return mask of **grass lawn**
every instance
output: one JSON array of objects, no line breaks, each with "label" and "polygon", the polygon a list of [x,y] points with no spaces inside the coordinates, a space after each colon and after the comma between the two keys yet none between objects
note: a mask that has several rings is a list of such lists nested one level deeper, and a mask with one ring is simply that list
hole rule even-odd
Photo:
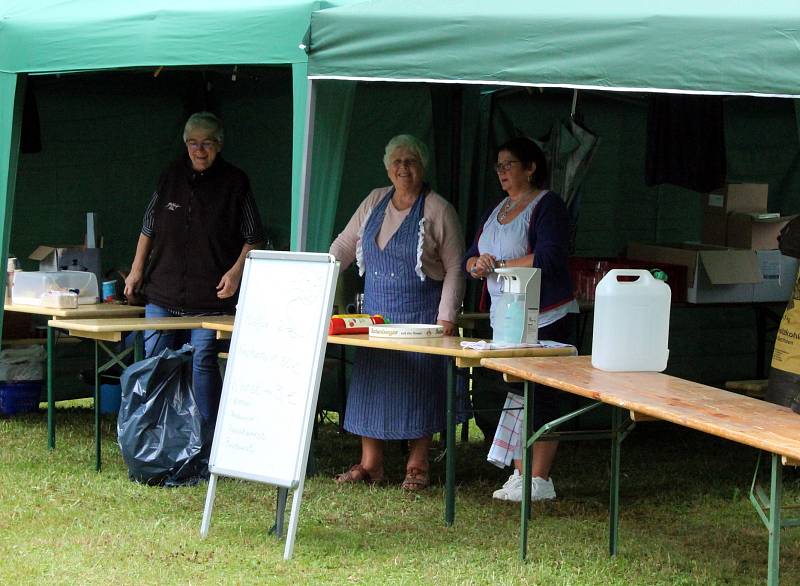
[{"label": "grass lawn", "polygon": [[[208,539],[198,537],[207,485],[170,490],[131,483],[115,442],[115,419],[104,419],[103,472],[93,471],[93,433],[90,409],[59,409],[56,451],[47,451],[45,412],[0,420],[0,584],[545,584],[549,585],[758,584],[766,581],[767,533],[747,499],[756,451],[663,423],[641,423],[622,445],[620,550],[616,559],[607,556],[607,508],[610,449],[607,441],[562,444],[554,473],[558,501],[535,505],[527,564],[518,560],[518,506],[492,501],[490,494],[509,474],[486,463],[481,438],[458,446],[457,524],[447,529],[443,523],[444,461],[432,463],[433,488],[419,495],[406,495],[398,487],[403,468],[399,446],[388,447],[388,487],[336,486],[330,478],[357,460],[357,438],[338,435],[336,425],[322,425],[316,446],[319,475],[306,483],[293,561],[283,562],[283,544],[265,533],[274,519],[276,489],[262,484],[226,479],[220,481]],[[800,584],[800,529],[787,529],[782,536],[782,584]],[[785,501],[800,501],[800,477],[791,469],[785,475]]]}]

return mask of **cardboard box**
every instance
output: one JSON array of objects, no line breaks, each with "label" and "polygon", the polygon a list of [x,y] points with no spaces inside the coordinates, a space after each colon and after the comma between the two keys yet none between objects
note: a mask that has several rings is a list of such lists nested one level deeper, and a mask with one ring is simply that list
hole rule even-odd
[{"label": "cardboard box", "polygon": [[95,274],[98,283],[102,283],[101,248],[87,248],[83,245],[61,246],[39,245],[27,258],[39,261],[39,272],[53,272],[63,270],[89,271]]},{"label": "cardboard box", "polygon": [[791,298],[800,260],[784,255],[778,250],[760,250],[756,252],[758,258],[760,271],[762,275],[762,283],[754,285],[753,302],[782,302],[787,301]]},{"label": "cardboard box", "polygon": [[754,285],[762,282],[763,278],[756,251],[686,243],[680,244],[659,245],[632,243],[628,246],[627,254],[629,258],[657,263],[665,263],[685,266],[687,270],[687,302],[694,303],[752,302],[754,295]]},{"label": "cardboard box", "polygon": [[768,184],[742,183],[733,183],[728,185],[723,189],[704,195],[702,239],[704,243],[725,246],[726,244],[728,215],[733,212],[748,213],[766,212],[768,204]]},{"label": "cardboard box", "polygon": [[734,212],[728,216],[727,227],[726,245],[735,248],[750,248],[756,250],[770,250],[778,248],[778,236],[785,225],[796,216],[772,217],[759,217],[759,214],[751,214]]}]

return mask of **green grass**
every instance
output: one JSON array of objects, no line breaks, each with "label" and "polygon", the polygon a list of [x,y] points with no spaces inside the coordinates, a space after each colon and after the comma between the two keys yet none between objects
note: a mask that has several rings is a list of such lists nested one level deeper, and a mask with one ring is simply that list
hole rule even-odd
[{"label": "green grass", "polygon": [[[94,472],[92,414],[86,409],[58,410],[57,450],[47,451],[45,414],[0,419],[0,584],[543,584],[552,585],[617,584],[760,584],[766,580],[767,533],[746,499],[757,453],[750,449],[665,424],[641,424],[622,444],[620,552],[614,559],[607,555],[609,442],[563,443],[554,472],[558,501],[535,505],[527,564],[518,560],[518,506],[491,501],[490,494],[508,474],[486,463],[481,440],[459,445],[456,525],[447,529],[443,523],[443,461],[432,464],[434,487],[420,495],[406,495],[397,486],[403,474],[402,456],[397,445],[389,446],[387,472],[392,483],[386,487],[335,486],[330,477],[357,460],[358,440],[337,434],[336,425],[322,425],[316,447],[319,475],[306,483],[293,561],[283,562],[283,543],[267,535],[275,510],[275,488],[233,479],[220,479],[210,533],[204,541],[198,536],[207,485],[170,490],[130,483],[116,443],[113,418],[104,420],[103,472]],[[782,584],[800,584],[800,529],[783,531]],[[788,470],[785,482],[786,501],[800,501],[800,480]]]}]

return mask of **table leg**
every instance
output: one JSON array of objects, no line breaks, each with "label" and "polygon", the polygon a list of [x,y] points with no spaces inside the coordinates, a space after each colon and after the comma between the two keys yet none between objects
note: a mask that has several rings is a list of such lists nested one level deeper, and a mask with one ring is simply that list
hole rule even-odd
[{"label": "table leg", "polygon": [[454,361],[449,360],[447,370],[447,381],[446,400],[447,404],[446,423],[446,479],[445,502],[445,525],[450,526],[454,523],[455,513],[455,467],[456,463],[455,454],[456,441],[455,407],[456,377]]},{"label": "table leg", "polygon": [[96,471],[101,471],[101,404],[100,381],[100,370],[99,352],[100,350],[98,341],[95,341],[94,347],[95,353],[94,382],[94,408],[95,430],[95,465]]},{"label": "table leg", "polygon": [[765,350],[766,320],[764,312],[762,308],[756,306],[756,318],[757,340],[756,363],[756,378],[761,379],[765,378]]},{"label": "table leg", "polygon": [[623,411],[613,406],[612,411],[611,465],[610,492],[609,515],[609,553],[613,556],[617,555],[618,539],[619,509],[619,486],[621,443],[622,439],[621,434],[622,415]]},{"label": "table leg", "polygon": [[768,576],[768,582],[769,586],[778,586],[779,582],[780,558],[780,534],[782,522],[781,517],[782,495],[782,465],[780,456],[773,453],[771,464],[771,477],[769,519]]},{"label": "table leg", "polygon": [[523,428],[520,440],[522,449],[523,465],[522,475],[523,479],[523,488],[521,508],[520,556],[522,560],[526,560],[527,548],[528,529],[531,513],[531,490],[532,464],[532,447],[527,444],[533,432],[533,384],[525,380],[524,389]]},{"label": "table leg", "polygon": [[48,446],[51,450],[55,448],[55,409],[54,386],[53,375],[54,377],[54,354],[55,350],[54,337],[54,329],[48,325],[47,330],[47,401],[48,405],[47,410]]},{"label": "table leg", "polygon": [[134,337],[134,361],[137,362],[144,359],[144,331],[137,331]]}]

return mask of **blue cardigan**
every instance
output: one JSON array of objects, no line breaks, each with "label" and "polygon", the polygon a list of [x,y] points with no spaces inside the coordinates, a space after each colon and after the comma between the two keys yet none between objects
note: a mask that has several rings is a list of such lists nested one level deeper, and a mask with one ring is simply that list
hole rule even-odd
[{"label": "blue cardigan", "polygon": [[[534,256],[533,267],[540,268],[542,272],[540,304],[540,311],[547,311],[569,302],[574,298],[573,289],[568,267],[569,243],[569,216],[566,206],[559,195],[553,192],[548,192],[541,199],[534,209],[528,232],[528,253],[533,252]],[[479,229],[471,246],[466,252],[462,262],[462,268],[466,273],[466,263],[468,259],[479,255],[478,242],[484,226],[496,205],[490,208],[482,217]],[[480,303],[480,311],[488,310],[489,296],[485,282]]]}]

